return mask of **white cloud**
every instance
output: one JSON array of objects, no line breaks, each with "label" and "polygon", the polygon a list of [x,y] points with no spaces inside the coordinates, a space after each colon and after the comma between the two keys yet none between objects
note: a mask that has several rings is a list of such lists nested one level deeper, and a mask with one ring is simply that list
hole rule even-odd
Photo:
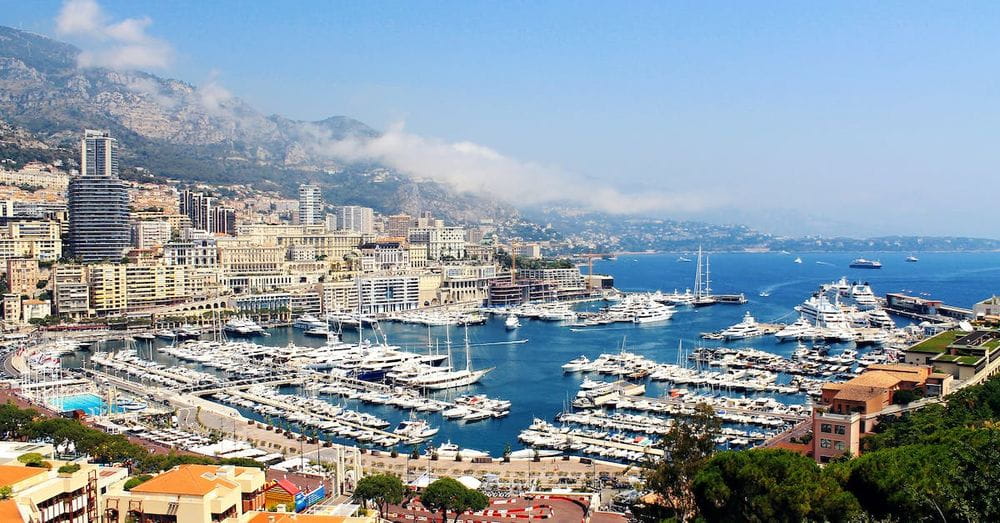
[{"label": "white cloud", "polygon": [[208,81],[197,88],[196,92],[199,102],[208,114],[216,116],[230,116],[231,111],[227,110],[225,104],[232,98],[232,94],[217,80],[218,73],[213,71],[210,76]]},{"label": "white cloud", "polygon": [[450,142],[420,136],[406,132],[401,124],[396,124],[379,137],[332,140],[323,129],[313,128],[315,152],[347,160],[374,160],[414,176],[444,182],[462,191],[489,194],[517,205],[532,205],[561,201],[572,201],[596,210],[619,214],[667,211],[680,212],[697,212],[712,206],[708,199],[695,195],[671,194],[659,192],[625,193],[598,182],[588,181],[557,168],[513,159],[485,146],[469,142]]},{"label": "white cloud", "polygon": [[150,68],[161,69],[166,68],[172,62],[173,50],[167,42],[151,36],[146,32],[152,21],[149,17],[129,18],[117,22],[110,20],[95,0],[66,0],[56,18],[56,29],[59,34],[78,38],[83,48],[78,58],[78,67],[106,67],[119,70],[126,70]]}]

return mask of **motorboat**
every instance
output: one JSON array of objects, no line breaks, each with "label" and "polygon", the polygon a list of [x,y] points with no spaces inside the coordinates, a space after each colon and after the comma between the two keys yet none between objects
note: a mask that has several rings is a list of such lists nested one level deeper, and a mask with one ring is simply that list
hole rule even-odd
[{"label": "motorboat", "polygon": [[769,297],[770,295],[771,294],[767,291],[763,291],[763,290],[759,292],[759,297]]},{"label": "motorboat", "polygon": [[519,328],[521,325],[518,317],[513,314],[509,314],[505,320],[505,328],[508,330],[513,330]]},{"label": "motorboat", "polygon": [[143,333],[139,333],[134,335],[134,337],[138,339],[150,341],[155,339],[156,335],[152,333],[144,332]]},{"label": "motorboat", "polygon": [[853,261],[849,266],[850,268],[867,269],[882,269],[882,264],[877,260],[870,260],[863,258],[858,258]]},{"label": "motorboat", "polygon": [[175,334],[178,339],[195,339],[201,336],[202,333],[201,330],[193,325],[188,324],[184,324],[175,330]]},{"label": "motorboat", "polygon": [[762,335],[760,326],[748,310],[744,316],[743,321],[724,330],[720,334],[727,340],[732,340],[745,339]]},{"label": "motorboat", "polygon": [[920,259],[916,257],[911,255],[906,258],[905,261],[911,263],[920,261],[918,260]]},{"label": "motorboat", "polygon": [[308,328],[303,334],[307,336],[318,337],[329,337],[332,331],[330,330],[328,326],[324,324],[324,325]]},{"label": "motorboat", "polygon": [[651,323],[669,320],[673,315],[675,311],[672,307],[663,305],[652,301],[644,307],[636,310],[632,320],[633,323],[640,324]]},{"label": "motorboat", "polygon": [[801,257],[796,257],[793,261],[793,263],[800,264],[804,263]]},{"label": "motorboat", "polygon": [[250,336],[259,335],[264,333],[264,329],[254,321],[245,317],[231,318],[224,326],[223,329],[226,333],[242,336]]}]

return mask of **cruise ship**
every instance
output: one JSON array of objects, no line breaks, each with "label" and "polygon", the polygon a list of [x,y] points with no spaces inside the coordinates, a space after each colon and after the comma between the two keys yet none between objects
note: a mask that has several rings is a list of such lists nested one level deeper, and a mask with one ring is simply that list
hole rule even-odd
[{"label": "cruise ship", "polygon": [[863,258],[858,258],[853,261],[849,266],[850,268],[869,269],[882,269],[882,264],[877,260],[870,260]]}]

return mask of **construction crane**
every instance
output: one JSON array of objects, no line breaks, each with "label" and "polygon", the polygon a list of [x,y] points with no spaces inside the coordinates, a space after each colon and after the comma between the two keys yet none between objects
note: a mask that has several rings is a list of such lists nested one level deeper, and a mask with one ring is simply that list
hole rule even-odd
[{"label": "construction crane", "polygon": [[579,257],[587,259],[588,272],[588,276],[586,286],[588,292],[592,291],[593,281],[592,283],[593,269],[593,262],[595,258],[600,259],[605,258],[610,256],[609,254],[599,253],[587,253],[576,255]]}]

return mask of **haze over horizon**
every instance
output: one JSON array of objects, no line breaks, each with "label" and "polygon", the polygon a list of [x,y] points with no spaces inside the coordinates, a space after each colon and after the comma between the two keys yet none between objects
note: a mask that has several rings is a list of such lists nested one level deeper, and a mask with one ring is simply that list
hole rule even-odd
[{"label": "haze over horizon", "polygon": [[[834,5],[778,3],[519,3],[297,3],[173,2],[67,1],[5,2],[0,23],[70,42],[83,49],[79,65],[142,70],[200,85],[207,104],[236,95],[264,111],[312,121],[343,113],[387,133],[373,142],[330,144],[339,155],[374,159],[413,174],[533,203],[568,196],[605,211],[745,224],[773,233],[865,236],[887,234],[998,236],[987,216],[999,187],[995,133],[1000,115],[997,85],[1000,6],[989,3],[841,3]],[[948,189],[955,203],[944,208]]]}]

